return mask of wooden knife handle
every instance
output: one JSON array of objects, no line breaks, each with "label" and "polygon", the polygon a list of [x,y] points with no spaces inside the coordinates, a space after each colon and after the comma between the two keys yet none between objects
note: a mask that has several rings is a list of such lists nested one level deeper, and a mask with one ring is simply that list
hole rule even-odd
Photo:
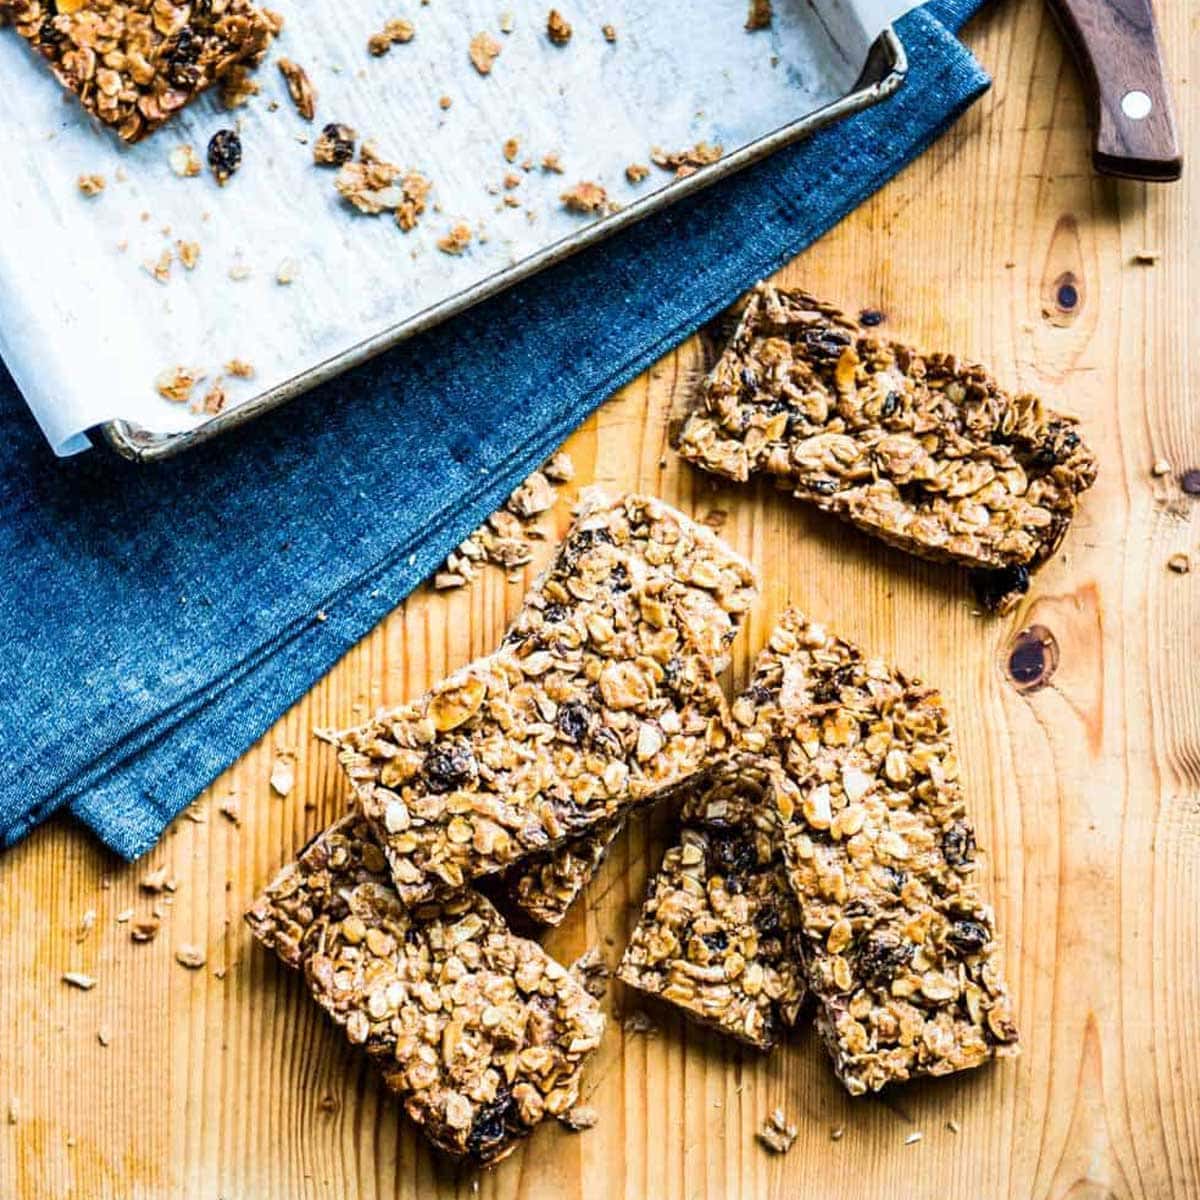
[{"label": "wooden knife handle", "polygon": [[1178,180],[1182,172],[1182,157],[1176,134],[1154,15],[1149,0],[1049,0],[1071,44],[1091,92],[1097,128],[1094,162],[1097,171],[1118,176],[1154,181]]}]

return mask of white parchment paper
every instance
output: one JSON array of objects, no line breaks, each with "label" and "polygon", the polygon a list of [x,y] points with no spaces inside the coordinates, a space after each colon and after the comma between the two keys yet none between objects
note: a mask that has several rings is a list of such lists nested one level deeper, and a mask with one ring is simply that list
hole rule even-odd
[{"label": "white parchment paper", "polygon": [[[256,73],[263,93],[231,114],[209,95],[141,144],[129,148],[85,117],[12,29],[0,29],[0,352],[49,440],[60,455],[87,447],[86,429],[119,417],[160,433],[182,431],[206,419],[157,395],[153,380],[175,363],[203,368],[212,381],[235,356],[253,363],[255,379],[225,381],[233,407],[578,230],[590,218],[566,212],[557,197],[580,180],[596,181],[625,204],[672,181],[659,167],[637,188],[624,179],[628,163],[650,163],[651,146],[677,152],[703,139],[731,151],[849,92],[875,39],[913,0],[775,0],[771,29],[746,33],[747,0],[707,0],[682,6],[625,0],[563,0],[558,6],[575,28],[569,45],[555,47],[545,35],[547,0],[433,0],[356,0],[353,5],[316,3],[293,7],[276,0],[288,23],[270,58]],[[310,147],[323,123],[341,121],[372,138],[389,161],[421,170],[434,184],[430,207],[417,230],[403,234],[389,216],[366,217],[349,208],[333,191],[334,170],[313,167]],[[208,174],[181,179],[169,168],[169,151],[188,142],[202,159],[211,133],[237,122],[245,165],[224,189]],[[319,93],[315,123],[298,118],[273,61],[282,54],[304,65]],[[378,60],[367,53],[367,38],[396,15],[411,20],[417,36]],[[201,260],[191,272],[175,261],[164,285],[143,266],[182,240],[199,242]],[[486,29],[503,45],[490,76],[481,77],[467,59],[470,37]],[[459,220],[476,232],[467,254],[450,258],[435,244]],[[82,173],[101,173],[108,183],[100,197],[86,198],[75,185]],[[506,174],[520,174],[516,208],[504,205]],[[516,164],[505,162],[501,146],[515,136],[521,145]],[[559,155],[562,176],[539,168],[547,153]],[[276,282],[283,263],[295,270],[290,286]],[[500,33],[503,11],[513,13],[513,32]],[[606,22],[617,28],[615,45],[600,33]]]}]

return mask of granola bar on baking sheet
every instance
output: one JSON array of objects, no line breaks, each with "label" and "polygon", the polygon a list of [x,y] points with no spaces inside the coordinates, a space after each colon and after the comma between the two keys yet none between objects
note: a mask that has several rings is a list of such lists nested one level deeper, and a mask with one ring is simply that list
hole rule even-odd
[{"label": "granola bar on baking sheet", "polygon": [[1045,409],[1035,395],[1006,393],[984,369],[946,354],[923,355],[905,345],[878,337],[840,311],[804,293],[760,284],[750,297],[733,338],[709,375],[679,437],[679,453],[700,467],[739,481],[758,473],[771,476],[805,500],[912,554],[971,567],[982,603],[1002,610],[1028,588],[1029,574],[1056,551],[1076,511],[1080,495],[1095,482],[1096,464],[1071,418]]},{"label": "granola bar on baking sheet", "polygon": [[581,1067],[600,1041],[605,1020],[597,1002],[571,973],[530,940],[513,935],[489,901],[467,889],[444,901],[408,909],[379,871],[368,829],[354,817],[343,819],[309,845],[296,863],[284,869],[247,915],[256,934],[286,960],[303,964],[311,993],[353,1043],[364,1047],[423,1134],[447,1154],[481,1165],[501,1160],[545,1117],[564,1115],[577,1100]]},{"label": "granola bar on baking sheet", "polygon": [[379,838],[401,898],[411,904],[504,869],[525,856],[581,835],[639,803],[661,797],[699,771],[708,757],[728,742],[728,708],[707,661],[672,629],[625,631],[595,629],[586,641],[573,642],[562,624],[529,635],[458,671],[417,701],[339,735],[340,760],[352,783],[357,803]]},{"label": "granola bar on baking sheet", "polygon": [[1000,962],[993,915],[972,880],[976,862],[975,834],[965,812],[956,751],[940,693],[873,659],[793,611],[784,616],[759,659],[750,686],[732,705],[740,745],[778,760],[787,776],[770,781],[782,821],[788,878],[801,910],[802,943],[808,987],[817,1001],[817,1023],[844,1086],[855,1095],[920,1075],[942,1075],[1016,1052],[1017,1034]]},{"label": "granola bar on baking sheet", "polygon": [[[537,579],[506,639],[511,643],[555,625],[571,641],[587,639],[595,628],[635,631],[638,636],[660,636],[655,631],[674,629],[707,656],[717,674],[728,666],[729,648],[759,590],[756,570],[713,532],[657,499],[629,494],[616,502],[591,506],[579,516],[547,570]],[[556,926],[599,867],[624,822],[618,818],[561,847],[537,855],[505,872],[505,887],[511,904],[539,923]]]},{"label": "granola bar on baking sheet", "polygon": [[800,918],[784,867],[779,822],[769,782],[781,769],[769,759],[741,753],[693,787],[682,806],[679,842],[667,851],[659,871],[650,882],[643,911],[617,971],[624,983],[676,1005],[692,1018],[762,1050],[770,1049],[800,1014],[805,992],[798,939]]},{"label": "granola bar on baking sheet", "polygon": [[242,64],[259,62],[281,25],[280,17],[245,0],[213,0],[209,3],[175,4],[165,0],[0,0],[0,18],[9,18],[17,30],[48,63],[61,84],[76,95],[86,112],[117,131],[123,141],[136,142],[156,129],[190,101]]}]

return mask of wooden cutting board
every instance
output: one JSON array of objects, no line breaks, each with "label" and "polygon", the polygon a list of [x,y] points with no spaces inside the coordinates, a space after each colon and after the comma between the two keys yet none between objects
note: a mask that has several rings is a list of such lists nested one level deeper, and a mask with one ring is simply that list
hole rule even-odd
[{"label": "wooden cutting board", "polygon": [[[499,1169],[478,1177],[437,1161],[290,975],[252,946],[239,914],[276,866],[339,811],[343,796],[331,749],[309,737],[312,726],[346,724],[381,703],[398,702],[492,645],[523,594],[494,571],[458,593],[417,595],[353,652],[198,802],[201,824],[182,817],[147,862],[125,869],[64,821],[39,831],[0,863],[0,1196],[291,1200],[328,1197],[777,1198],[1193,1197],[1200,1194],[1200,569],[1200,500],[1181,491],[1178,473],[1200,465],[1197,182],[1159,187],[1096,178],[1077,77],[1039,4],[994,7],[967,34],[997,83],[992,93],[911,169],[783,273],[783,280],[886,314],[885,330],[985,359],[1005,378],[1081,415],[1102,472],[1061,555],[1041,576],[1027,605],[1002,620],[979,619],[955,573],[910,561],[766,490],[717,487],[679,464],[667,447],[667,423],[711,358],[712,346],[695,337],[616,397],[568,443],[583,482],[650,490],[698,515],[727,512],[723,533],[766,568],[768,591],[737,648],[734,685],[786,600],[944,688],[952,704],[1026,1049],[1018,1061],[852,1103],[840,1090],[810,1032],[765,1059],[647,1006],[654,1032],[623,1032],[621,1017],[641,1005],[614,987],[615,1020],[587,1085],[601,1122],[584,1135],[544,1129]],[[663,842],[657,818],[640,817],[550,947],[566,961],[596,942],[615,960]],[[1200,27],[1180,3],[1160,8],[1185,155],[1200,148]],[[1022,697],[1002,669],[1015,634],[1034,622],[1054,632],[1061,659],[1051,686]],[[137,881],[161,864],[179,881],[156,941],[134,946],[116,914],[151,907]],[[776,1159],[755,1143],[754,1129],[779,1104],[801,1127],[794,1150]],[[296,751],[296,787],[282,800],[267,784],[279,748]],[[186,942],[206,948],[206,969],[190,972],[173,960]],[[98,977],[89,993],[59,982],[70,968]],[[1190,576],[1169,572],[1167,558],[1185,550],[1197,565]],[[74,930],[89,907],[98,923],[82,943]],[[235,795],[240,826],[217,811]]]}]

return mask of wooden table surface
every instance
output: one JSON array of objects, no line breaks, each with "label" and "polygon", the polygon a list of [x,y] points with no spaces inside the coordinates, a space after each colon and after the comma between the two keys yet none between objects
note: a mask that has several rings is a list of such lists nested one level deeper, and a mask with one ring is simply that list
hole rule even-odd
[{"label": "wooden table surface", "polygon": [[[954,571],[912,562],[766,489],[718,487],[680,464],[667,447],[668,422],[711,359],[712,345],[694,337],[613,399],[568,442],[582,482],[645,489],[698,514],[727,510],[724,534],[766,568],[767,591],[738,645],[731,683],[740,684],[774,617],[789,600],[944,689],[951,702],[1025,1045],[1019,1060],[853,1102],[837,1084],[811,1031],[763,1058],[650,1007],[656,1031],[623,1033],[621,1016],[641,1005],[618,985],[609,992],[615,1017],[586,1085],[601,1122],[584,1135],[545,1127],[499,1168],[480,1175],[438,1162],[292,976],[253,945],[239,915],[277,866],[340,812],[345,797],[331,748],[310,737],[313,726],[346,725],[380,704],[399,702],[495,643],[524,590],[492,569],[467,590],[418,594],[374,632],[198,801],[143,863],[125,868],[67,822],[53,822],[0,859],[0,1112],[0,1197],[177,1197],[234,1200],[459,1196],[584,1198],[635,1197],[1155,1198],[1200,1196],[1200,503],[1182,493],[1178,473],[1200,465],[1200,118],[1200,21],[1182,0],[1158,4],[1190,173],[1180,185],[1148,186],[1096,178],[1077,76],[1042,5],[1007,2],[978,19],[965,38],[995,78],[994,90],[917,163],[781,275],[851,307],[880,308],[888,331],[983,359],[1005,379],[1081,415],[1102,473],[1062,551],[1016,613],[983,620]],[[663,844],[662,817],[638,817],[585,897],[546,945],[566,961],[596,943],[615,961]],[[1034,622],[1052,630],[1062,655],[1052,686],[1022,697],[1002,671],[1013,636]],[[162,864],[178,882],[156,941],[135,946],[117,913],[151,908],[138,880]],[[777,1104],[799,1123],[799,1140],[786,1158],[768,1155],[753,1132]],[[267,786],[279,750],[296,752],[296,787],[282,800]],[[173,961],[180,944],[202,945],[209,963],[195,972]],[[72,968],[99,979],[87,993],[59,981]],[[1065,278],[1080,297],[1070,312],[1054,301]],[[1194,555],[1191,576],[1167,570],[1175,552]],[[237,827],[218,812],[231,795],[242,811]],[[98,923],[82,942],[76,928],[88,908]]]}]

